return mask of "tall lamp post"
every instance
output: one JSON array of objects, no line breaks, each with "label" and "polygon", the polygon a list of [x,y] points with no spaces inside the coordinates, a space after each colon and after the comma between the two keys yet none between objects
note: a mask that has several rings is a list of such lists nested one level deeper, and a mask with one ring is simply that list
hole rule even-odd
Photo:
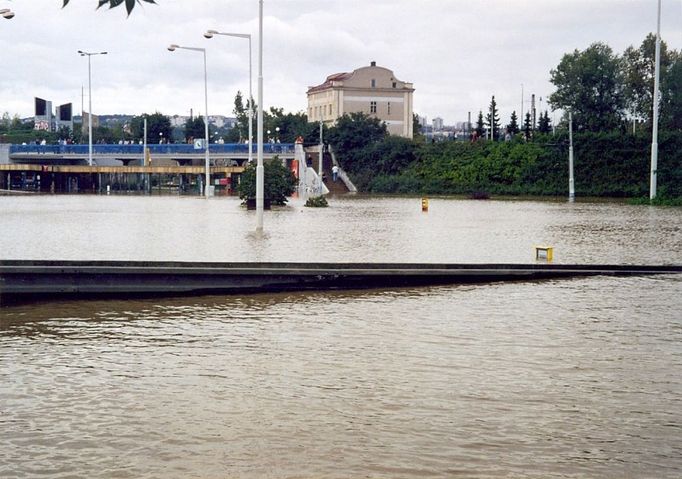
[{"label": "tall lamp post", "polygon": [[78,53],[82,56],[88,56],[88,73],[89,95],[88,127],[89,144],[88,153],[88,162],[89,166],[93,166],[93,148],[92,125],[92,106],[91,83],[91,57],[97,55],[105,55],[109,52],[87,52],[79,50]]},{"label": "tall lamp post", "polygon": [[658,133],[659,111],[659,92],[660,70],[660,47],[661,39],[660,34],[661,12],[661,0],[658,0],[657,32],[656,36],[655,53],[655,75],[654,79],[652,137],[650,175],[650,200],[655,199],[657,192],[657,171],[658,149]]},{"label": "tall lamp post", "polygon": [[257,131],[258,146],[257,151],[256,186],[256,202],[257,222],[256,231],[260,233],[263,229],[264,197],[264,177],[263,154],[263,0],[259,0],[259,65],[258,88],[258,108]]},{"label": "tall lamp post", "polygon": [[5,8],[6,9],[0,9],[0,16],[8,20],[13,18],[15,16],[14,12],[9,9]]},{"label": "tall lamp post", "polygon": [[185,47],[173,44],[168,47],[168,50],[172,52],[177,49],[181,49],[200,52],[203,53],[204,67],[205,98],[205,174],[205,196],[207,199],[210,195],[210,166],[209,147],[208,106],[207,83],[206,48],[189,47]]},{"label": "tall lamp post", "polygon": [[249,125],[249,129],[248,136],[249,134],[248,145],[249,143],[248,160],[250,165],[253,161],[252,155],[253,135],[252,129],[253,117],[253,109],[252,105],[253,101],[252,88],[252,47],[251,36],[250,34],[230,33],[220,32],[216,30],[209,30],[204,34],[204,38],[211,39],[216,35],[219,35],[240,38],[244,38],[248,40],[249,48],[249,109],[248,113]]}]

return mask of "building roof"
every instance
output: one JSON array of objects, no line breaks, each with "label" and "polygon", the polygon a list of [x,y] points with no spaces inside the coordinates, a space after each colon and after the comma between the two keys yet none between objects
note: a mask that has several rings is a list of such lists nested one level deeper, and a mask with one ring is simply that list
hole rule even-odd
[{"label": "building roof", "polygon": [[343,73],[338,73],[330,75],[326,78],[325,82],[319,85],[309,87],[308,92],[312,92],[316,91],[323,90],[332,86],[332,82],[337,81],[342,81],[349,78],[354,74],[351,72],[341,72]]}]

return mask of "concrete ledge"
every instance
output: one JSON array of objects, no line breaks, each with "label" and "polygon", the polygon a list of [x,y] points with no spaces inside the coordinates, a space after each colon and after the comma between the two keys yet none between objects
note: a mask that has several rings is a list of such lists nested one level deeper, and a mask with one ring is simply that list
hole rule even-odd
[{"label": "concrete ledge", "polygon": [[601,275],[623,276],[682,273],[682,265],[560,265],[538,264],[438,264],[350,263],[227,263],[116,261],[46,261],[0,260],[0,303],[16,300],[38,300],[48,296],[86,296],[149,295],[153,296],[219,293],[248,293],[291,290],[362,289],[424,285],[543,279]]}]

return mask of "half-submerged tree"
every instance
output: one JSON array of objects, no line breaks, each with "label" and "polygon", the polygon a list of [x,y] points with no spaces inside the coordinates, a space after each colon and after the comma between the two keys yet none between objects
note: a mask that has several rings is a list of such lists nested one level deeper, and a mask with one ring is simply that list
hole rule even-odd
[{"label": "half-submerged tree", "polygon": [[[108,4],[110,9],[124,4],[129,15],[137,4],[142,4],[142,2],[156,4],[156,0],[97,0],[98,4],[97,7],[98,9],[103,6]],[[63,0],[63,7],[65,7],[69,4],[70,0]]]},{"label": "half-submerged tree", "polygon": [[[277,205],[284,205],[287,201],[287,197],[292,195],[296,188],[297,180],[292,171],[287,168],[277,156],[272,159],[264,161],[264,198]],[[241,176],[241,180],[237,189],[240,199],[245,201],[256,197],[256,164],[248,164]]]}]

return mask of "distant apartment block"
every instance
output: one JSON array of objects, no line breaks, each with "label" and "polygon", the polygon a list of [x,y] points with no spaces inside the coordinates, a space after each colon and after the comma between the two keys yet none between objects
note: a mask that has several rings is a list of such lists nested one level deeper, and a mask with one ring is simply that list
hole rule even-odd
[{"label": "distant apartment block", "polygon": [[413,95],[414,89],[412,83],[404,82],[397,79],[392,71],[386,68],[377,66],[375,62],[371,62],[370,66],[359,68],[349,73],[340,73],[328,76],[324,83],[309,88],[307,92],[308,102],[308,122],[321,121],[328,125],[333,125],[337,118],[349,113],[363,112],[372,117],[376,117],[386,123],[388,132],[393,135],[413,138]]},{"label": "distant apartment block", "polygon": [[439,131],[443,130],[444,126],[444,122],[442,118],[438,117],[432,119],[432,126],[434,131]]},{"label": "distant apartment block", "polygon": [[[221,115],[209,115],[209,124],[214,126],[217,128],[225,128],[230,129],[234,127],[237,123],[237,119],[233,117],[229,117]],[[190,116],[174,115],[170,118],[171,126],[176,127],[184,127],[186,123],[190,118]]]}]

